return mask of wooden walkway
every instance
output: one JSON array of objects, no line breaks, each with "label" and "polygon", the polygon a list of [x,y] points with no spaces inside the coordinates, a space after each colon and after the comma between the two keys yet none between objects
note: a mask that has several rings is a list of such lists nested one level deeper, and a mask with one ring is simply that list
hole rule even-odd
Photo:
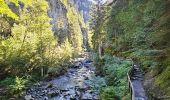
[{"label": "wooden walkway", "polygon": [[143,75],[141,69],[140,71],[140,67],[139,64],[135,63],[137,64],[133,64],[131,69],[130,70],[127,74],[128,77],[129,87],[131,95],[131,100],[148,100],[146,95],[145,92],[145,91],[142,84],[143,79]]}]

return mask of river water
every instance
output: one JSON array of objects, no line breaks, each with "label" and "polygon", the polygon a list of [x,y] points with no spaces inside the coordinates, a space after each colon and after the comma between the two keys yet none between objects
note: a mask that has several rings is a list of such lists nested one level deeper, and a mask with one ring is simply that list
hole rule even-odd
[{"label": "river water", "polygon": [[24,98],[27,100],[100,100],[99,91],[101,87],[106,85],[104,80],[102,77],[95,75],[95,68],[93,65],[92,61],[91,61],[85,57],[83,58],[78,58],[74,60],[74,67],[68,69],[66,73],[65,74],[55,78],[52,80],[47,82],[43,82],[40,84],[35,85],[26,91],[26,94]]}]

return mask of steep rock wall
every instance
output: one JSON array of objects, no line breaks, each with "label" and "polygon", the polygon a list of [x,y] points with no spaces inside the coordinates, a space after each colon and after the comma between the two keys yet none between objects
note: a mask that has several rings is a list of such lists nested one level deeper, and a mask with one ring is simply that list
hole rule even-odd
[{"label": "steep rock wall", "polygon": [[[51,22],[52,28],[55,34],[58,38],[59,43],[61,43],[67,38],[76,34],[72,34],[76,32],[77,32],[76,35],[80,37],[82,37],[82,39],[78,39],[77,37],[77,42],[78,40],[80,44],[79,45],[81,44],[81,47],[86,48],[88,48],[88,29],[86,23],[88,22],[89,18],[89,13],[91,2],[87,0],[48,0],[49,6],[48,14],[50,18],[52,18]],[[73,41],[70,41],[73,45],[77,45],[73,47],[77,47],[78,44],[73,44]],[[75,28],[71,29],[70,29],[70,26]]]}]

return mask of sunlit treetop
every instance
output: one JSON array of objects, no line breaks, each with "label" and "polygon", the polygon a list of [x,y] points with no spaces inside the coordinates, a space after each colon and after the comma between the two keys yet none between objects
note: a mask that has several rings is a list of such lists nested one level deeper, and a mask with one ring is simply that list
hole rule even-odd
[{"label": "sunlit treetop", "polygon": [[26,5],[24,6],[31,5],[32,4],[32,0],[0,0],[0,12],[1,16],[6,15],[9,17],[10,17],[17,20],[18,18],[18,16],[13,12],[12,11],[9,7],[8,4],[9,2],[13,2],[16,6],[19,6],[19,2],[22,2]]}]

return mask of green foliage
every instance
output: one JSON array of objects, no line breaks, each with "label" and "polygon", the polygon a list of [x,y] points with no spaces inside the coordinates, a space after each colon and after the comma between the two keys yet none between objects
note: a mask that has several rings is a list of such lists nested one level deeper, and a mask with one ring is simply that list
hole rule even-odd
[{"label": "green foliage", "polygon": [[105,62],[103,71],[104,70],[106,74],[106,79],[107,79],[109,84],[112,85],[114,85],[112,84],[118,85],[116,84],[120,82],[120,79],[125,79],[123,78],[127,76],[126,75],[131,65],[131,62],[129,61],[124,60],[119,58],[108,56],[106,54],[105,58]]},{"label": "green foliage", "polygon": [[[2,24],[0,24],[0,34],[5,37],[9,36],[10,31],[11,27],[11,23],[9,23],[14,21],[9,18],[5,17],[0,17],[0,23],[4,23]],[[9,20],[10,20],[10,21],[9,22]]]},{"label": "green foliage", "polygon": [[[83,47],[83,35],[82,37],[83,33],[82,34],[83,30],[83,29],[87,29],[87,27],[82,17],[77,11],[73,4],[70,1],[66,0],[60,0],[62,4],[63,4],[65,9],[67,10],[66,17],[66,18],[68,22],[68,33],[64,35],[64,33],[63,32],[59,33],[57,33],[61,35],[59,36],[66,37],[67,40],[67,37],[69,42],[73,48],[74,51],[73,54],[74,57],[80,54],[83,50],[82,45]],[[60,40],[61,37],[58,39]],[[59,23],[62,24],[62,22]]]},{"label": "green foliage", "polygon": [[26,83],[29,84],[27,83],[28,81],[29,80],[22,78],[16,76],[15,78],[11,77],[5,79],[0,82],[0,86],[1,85],[7,88],[8,91],[6,92],[8,92],[7,95],[20,95],[22,91],[26,88]]},{"label": "green foliage", "polygon": [[85,80],[85,83],[92,87],[92,90],[96,92],[101,92],[99,91],[103,88],[102,87],[106,86],[106,83],[104,78],[97,76],[93,75],[95,76],[91,76],[93,77],[89,80]]},{"label": "green foliage", "polygon": [[105,12],[107,8],[108,7],[103,7],[99,5],[98,5],[94,7],[92,7],[92,8],[90,26],[92,34],[93,32],[92,40],[93,48],[96,52],[97,51],[99,46],[105,37],[105,26],[104,28],[105,22],[106,12]]},{"label": "green foliage", "polygon": [[[142,68],[146,71],[148,71],[148,69],[152,69],[157,71],[157,72],[162,74],[155,75],[154,78],[156,79],[155,84],[158,84],[155,86],[158,86],[164,89],[164,91],[170,91],[167,89],[165,89],[169,83],[168,76],[169,78],[169,74],[167,74],[169,71],[168,67],[170,63],[166,63],[163,61],[169,58],[170,57],[165,57],[165,55],[168,55],[164,52],[169,49],[169,46],[165,43],[168,43],[168,40],[164,37],[166,33],[167,27],[164,22],[166,20],[168,23],[169,19],[161,16],[167,16],[165,15],[170,13],[165,10],[167,10],[166,5],[167,1],[155,0],[150,0],[146,1],[136,2],[132,0],[127,6],[127,8],[123,9],[117,14],[116,19],[123,28],[125,33],[126,33],[125,36],[130,36],[130,45],[131,52],[129,56],[135,58],[136,58],[141,62]],[[124,40],[125,43],[129,41]],[[170,35],[166,35],[167,38]],[[166,67],[161,68],[163,67],[162,66],[168,66]],[[165,24],[160,24],[163,22]],[[162,69],[165,68],[164,70]]]},{"label": "green foliage", "polygon": [[[2,14],[6,14],[7,16],[12,18],[17,19],[18,17],[16,14],[11,11],[11,9],[10,9],[5,1],[6,0],[0,0],[0,5],[1,3],[0,8],[0,13]],[[14,3],[17,4],[18,4],[18,0],[17,2]]]},{"label": "green foliage", "polygon": [[62,3],[62,5],[63,3],[66,8],[68,5],[68,1],[66,0],[60,0]]},{"label": "green foliage", "polygon": [[[116,100],[118,99],[116,99],[117,95],[119,97],[123,97],[127,95],[128,94],[127,77],[127,73],[129,70],[132,64],[133,63],[129,60],[127,60],[113,56],[106,55],[104,56],[103,57],[101,61],[97,56],[95,56],[94,63],[96,67],[96,70],[101,72],[98,72],[103,75],[104,75],[106,82],[108,86],[106,86],[106,91],[104,89],[101,93],[102,99],[111,100],[113,100],[113,98]],[[111,86],[112,88],[112,92],[108,90],[107,91],[107,87],[109,89]],[[108,91],[110,92],[110,94],[104,93],[106,92]]]},{"label": "green foliage", "polygon": [[12,83],[9,87],[11,93],[12,91],[11,95],[12,94],[18,93],[17,94],[21,93],[24,88],[25,90],[25,85],[27,81],[28,80],[26,80],[22,78],[16,77],[14,83]]},{"label": "green foliage", "polygon": [[[83,19],[79,14],[74,6],[67,0],[61,0],[61,6],[65,7],[67,10],[66,14],[66,18],[62,16],[58,19],[57,27],[62,30],[64,25],[65,21],[68,21],[68,28],[63,31],[57,31],[55,37],[51,29],[50,20],[51,20],[48,16],[47,11],[49,7],[47,1],[43,0],[14,0],[0,0],[0,14],[3,14],[0,18],[1,25],[0,26],[2,35],[0,37],[0,79],[6,79],[1,81],[0,80],[1,85],[9,89],[9,95],[11,96],[20,94],[24,90],[26,86],[30,85],[44,78],[44,76],[53,75],[58,75],[64,71],[67,67],[70,62],[71,58],[76,56],[83,51],[82,46],[83,43],[82,38],[82,29],[88,29]],[[20,1],[24,3],[24,7],[18,7],[23,9],[17,9],[17,15],[6,5],[10,2],[13,2],[15,5],[15,7],[20,6],[19,3]],[[21,78],[22,76],[26,76],[26,78]],[[12,78],[16,76],[16,78]]]},{"label": "green foliage", "polygon": [[96,73],[100,75],[103,75],[104,71],[103,72],[104,59],[101,59],[99,58],[99,54],[98,53],[94,53],[92,59],[93,57],[93,64],[95,65],[96,69]]},{"label": "green foliage", "polygon": [[170,82],[169,80],[170,76],[170,68],[168,65],[167,68],[165,68],[163,72],[158,76],[157,75],[156,82],[157,87],[158,85],[162,88],[167,88],[169,86]]},{"label": "green foliage", "polygon": [[[107,9],[103,12],[107,12],[106,17],[95,18],[96,22],[101,21],[103,22],[94,26],[93,31],[93,37],[92,39],[94,48],[97,52],[99,44],[98,41],[102,41],[102,45],[104,54],[119,56],[129,58],[134,58],[138,60],[141,64],[142,68],[146,72],[153,70],[159,74],[150,76],[156,80],[154,84],[158,84],[155,86],[161,87],[165,91],[169,91],[167,84],[169,84],[169,49],[170,45],[169,38],[170,38],[169,31],[169,24],[170,18],[168,8],[169,10],[169,1],[163,0],[126,0],[128,1],[123,1],[119,4],[112,6],[109,10]],[[105,60],[104,68],[106,72],[105,72],[108,82],[114,85],[113,78],[115,82],[116,80],[115,84],[120,84],[117,80],[121,81],[120,83],[125,84],[114,88],[117,91],[121,91],[125,89],[125,87],[123,87],[126,83],[122,77],[124,71],[127,72],[126,65],[120,63],[119,61],[110,59]],[[117,94],[122,97],[127,94],[122,93],[124,95]],[[124,66],[125,70],[120,67],[118,66]],[[104,23],[104,18],[107,18]],[[109,79],[113,79],[111,80],[109,82]]]},{"label": "green foliage", "polygon": [[169,81],[170,77],[170,69],[169,65],[170,67],[169,60],[170,62],[170,57],[167,57],[167,58],[163,60],[162,58],[163,62],[164,65],[161,65],[155,69],[152,70],[157,71],[157,75],[155,75],[154,79],[155,77],[155,82],[154,80],[155,84],[154,82],[155,87],[159,87],[161,90],[161,91],[165,93],[164,95],[169,95],[170,91],[169,85],[170,83],[170,79]]},{"label": "green foliage", "polygon": [[118,96],[117,98],[115,94],[115,89],[111,86],[107,87],[106,87],[101,90],[101,96],[102,100],[119,100]]},{"label": "green foliage", "polygon": [[[57,45],[57,40],[54,38],[53,33],[51,30],[50,19],[47,14],[48,3],[45,1],[37,0],[32,2],[28,10],[27,6],[18,12],[20,13],[19,18],[17,24],[14,24],[12,28],[12,37],[10,37],[6,39],[1,38],[0,45],[0,65],[2,73],[1,75],[12,76],[21,76],[27,74],[37,73],[37,75],[44,74],[44,75],[48,73],[48,68],[54,67],[58,67],[56,71],[58,73],[63,69],[62,66],[67,66],[66,63],[71,59],[73,51],[71,50],[73,49],[67,38],[61,45]],[[43,71],[39,72],[41,68]]]},{"label": "green foliage", "polygon": [[4,86],[8,86],[12,84],[10,83],[14,83],[15,78],[9,77],[5,79],[0,82],[0,85]]},{"label": "green foliage", "polygon": [[17,6],[19,6],[19,1],[23,2],[25,5],[31,5],[32,1],[33,0],[0,0],[0,5],[1,3],[0,8],[0,13],[4,15],[8,15],[6,16],[10,17],[14,19],[18,19],[19,17],[13,12],[12,11],[8,6],[8,3],[11,2],[15,4]]},{"label": "green foliage", "polygon": [[128,91],[127,82],[127,73],[130,68],[131,64],[131,61],[125,60],[120,58],[114,57],[112,57],[107,55],[103,58],[105,59],[105,63],[103,69],[105,72],[105,77],[108,85],[114,86],[115,94],[120,97],[122,97],[126,95]]},{"label": "green foliage", "polygon": [[[13,37],[9,37],[8,39],[1,41],[1,52],[3,60],[5,60],[5,64],[3,61],[2,63],[3,67],[5,67],[9,72],[13,72],[10,74],[15,75],[22,74],[30,72],[35,68],[44,66],[45,65],[48,63],[47,58],[45,58],[45,53],[48,52],[49,48],[50,47],[55,44],[53,42],[54,40],[52,32],[50,29],[51,27],[49,23],[50,19],[48,17],[47,13],[47,9],[48,5],[46,1],[42,2],[43,1],[34,1],[33,3],[32,1],[32,6],[29,7],[29,12],[27,8],[23,8],[23,9],[20,13],[20,17],[18,23],[20,24],[15,24],[13,28],[12,29],[12,33]],[[44,64],[43,66],[42,63],[44,63]],[[15,71],[12,70],[17,70]]]},{"label": "green foliage", "polygon": [[47,59],[48,57],[47,62],[49,58],[49,55],[51,55],[49,63],[47,66],[48,66],[48,72],[47,70],[48,75],[58,75],[70,65],[67,64],[69,64],[72,57],[73,57],[73,51],[74,53],[73,48],[71,45],[68,41],[68,39],[66,39],[65,42],[63,42],[60,46],[56,48],[57,47],[52,48],[52,50],[50,54],[47,52],[46,55]]},{"label": "green foliage", "polygon": [[[71,43],[74,48],[75,53],[80,53],[82,50],[82,42],[83,44],[82,37],[82,33],[81,28],[79,24],[79,20],[77,19],[79,19],[79,15],[77,14],[76,10],[73,6],[68,8],[67,16],[69,24],[69,33],[71,34],[69,38],[70,43]],[[76,55],[78,54],[73,54]]]}]

